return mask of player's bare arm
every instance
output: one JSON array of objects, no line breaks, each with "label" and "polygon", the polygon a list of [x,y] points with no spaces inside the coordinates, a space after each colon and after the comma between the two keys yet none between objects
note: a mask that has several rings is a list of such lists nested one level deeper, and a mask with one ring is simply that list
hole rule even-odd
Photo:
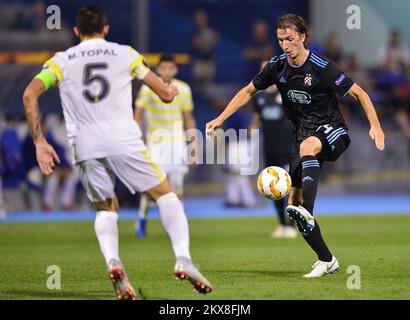
[{"label": "player's bare arm", "polygon": [[48,143],[43,134],[38,106],[38,99],[45,91],[45,87],[42,81],[34,78],[27,87],[23,95],[23,101],[26,117],[33,139],[36,149],[36,157],[42,173],[48,175],[52,173],[56,164],[61,162],[59,158],[52,146]]},{"label": "player's bare arm", "polygon": [[173,85],[169,84],[165,84],[154,72],[150,71],[149,71],[145,78],[144,77],[143,82],[155,92],[163,102],[167,103],[171,102],[178,93],[178,92],[177,88]]},{"label": "player's bare arm", "polygon": [[376,112],[373,104],[370,98],[366,92],[358,85],[354,84],[352,88],[349,92],[349,95],[356,99],[360,104],[364,110],[370,124],[370,129],[369,134],[372,140],[374,140],[377,148],[382,151],[385,146],[385,136],[382,129]]},{"label": "player's bare arm", "polygon": [[225,120],[233,114],[241,107],[248,103],[252,97],[257,91],[257,90],[251,82],[250,84],[240,90],[233,98],[229,103],[225,109],[218,117],[211,121],[206,124],[206,131],[208,138],[212,135],[214,130],[222,125]]}]

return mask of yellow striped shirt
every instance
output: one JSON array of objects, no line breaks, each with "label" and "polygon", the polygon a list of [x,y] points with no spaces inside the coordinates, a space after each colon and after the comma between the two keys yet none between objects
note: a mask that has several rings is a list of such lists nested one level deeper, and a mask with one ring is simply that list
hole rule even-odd
[{"label": "yellow striped shirt", "polygon": [[145,109],[147,125],[147,142],[158,142],[183,141],[184,139],[183,112],[193,110],[193,104],[191,88],[187,83],[177,79],[173,79],[172,84],[178,88],[179,93],[171,103],[164,103],[148,86],[144,85],[141,88],[136,102],[136,106]]}]

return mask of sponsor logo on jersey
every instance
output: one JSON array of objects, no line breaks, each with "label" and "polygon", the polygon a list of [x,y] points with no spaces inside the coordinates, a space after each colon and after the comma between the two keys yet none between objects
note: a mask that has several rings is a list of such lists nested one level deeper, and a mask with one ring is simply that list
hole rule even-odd
[{"label": "sponsor logo on jersey", "polygon": [[294,103],[303,104],[310,104],[312,99],[311,98],[311,97],[307,92],[295,90],[290,90],[287,92],[287,96],[290,101]]},{"label": "sponsor logo on jersey", "polygon": [[336,85],[339,86],[340,86],[340,85],[346,78],[347,77],[343,74],[341,74],[337,80],[335,82]]},{"label": "sponsor logo on jersey", "polygon": [[312,81],[313,79],[311,75],[312,74],[306,74],[304,79],[304,83],[306,86],[310,86],[312,85]]},{"label": "sponsor logo on jersey", "polygon": [[287,82],[283,75],[282,75],[279,81],[281,83],[287,83]]}]

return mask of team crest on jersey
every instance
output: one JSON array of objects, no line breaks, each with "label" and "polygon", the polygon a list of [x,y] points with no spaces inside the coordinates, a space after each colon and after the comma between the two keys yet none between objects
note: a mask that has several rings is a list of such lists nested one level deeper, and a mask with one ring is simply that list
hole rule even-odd
[{"label": "team crest on jersey", "polygon": [[311,75],[312,74],[306,74],[304,79],[304,83],[306,86],[310,86],[312,85],[312,81],[313,79]]}]

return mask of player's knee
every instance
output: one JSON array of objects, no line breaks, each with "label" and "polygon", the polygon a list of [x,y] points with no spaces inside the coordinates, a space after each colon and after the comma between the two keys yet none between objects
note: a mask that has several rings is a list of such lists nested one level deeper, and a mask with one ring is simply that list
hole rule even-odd
[{"label": "player's knee", "polygon": [[156,201],[158,198],[172,191],[169,183],[167,177],[165,180],[158,185],[146,191],[145,193],[154,200]]},{"label": "player's knee", "polygon": [[321,149],[321,143],[319,139],[315,137],[309,137],[300,144],[300,155],[301,157],[309,155],[315,155],[319,153]]},{"label": "player's knee", "polygon": [[112,198],[111,198],[104,200],[106,201],[94,202],[93,205],[96,210],[96,211],[100,211],[104,210],[107,211],[118,212],[119,210],[119,204],[116,197]]}]

